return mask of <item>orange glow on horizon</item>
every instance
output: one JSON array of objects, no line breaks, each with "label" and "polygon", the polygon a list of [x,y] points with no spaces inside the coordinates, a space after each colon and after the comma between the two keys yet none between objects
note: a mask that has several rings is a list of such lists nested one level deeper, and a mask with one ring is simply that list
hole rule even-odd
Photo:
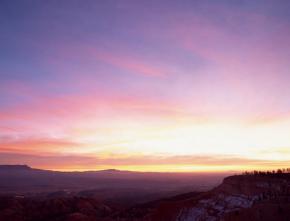
[{"label": "orange glow on horizon", "polygon": [[286,162],[283,163],[279,163],[279,165],[271,166],[267,166],[245,165],[235,165],[213,166],[209,166],[205,165],[201,166],[191,165],[182,165],[178,164],[176,165],[153,165],[141,166],[143,165],[137,166],[119,166],[113,168],[109,166],[89,167],[85,167],[76,165],[63,168],[44,167],[40,169],[46,169],[56,171],[70,172],[75,171],[81,172],[86,171],[95,171],[113,169],[124,171],[141,172],[158,172],[181,173],[221,173],[232,172],[241,173],[247,171],[259,170],[260,171],[270,171],[289,167],[289,164]]}]

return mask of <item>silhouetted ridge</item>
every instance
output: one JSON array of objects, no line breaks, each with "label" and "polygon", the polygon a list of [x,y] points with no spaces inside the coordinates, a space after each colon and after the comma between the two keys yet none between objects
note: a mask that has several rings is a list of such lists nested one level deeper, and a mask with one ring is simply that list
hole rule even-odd
[{"label": "silhouetted ridge", "polygon": [[121,172],[121,170],[113,169],[105,169],[107,170],[102,170],[102,172]]},{"label": "silhouetted ridge", "polygon": [[0,165],[0,171],[1,169],[4,170],[28,170],[33,169],[27,165]]}]

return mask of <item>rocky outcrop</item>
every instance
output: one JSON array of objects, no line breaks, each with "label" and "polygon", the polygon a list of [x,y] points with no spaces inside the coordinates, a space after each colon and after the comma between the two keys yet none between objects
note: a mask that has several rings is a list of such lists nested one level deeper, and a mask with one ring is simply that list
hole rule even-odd
[{"label": "rocky outcrop", "polygon": [[[261,176],[247,175],[233,176],[225,178],[222,184],[213,190],[205,194],[199,199],[195,199],[190,207],[182,208],[176,220],[179,221],[205,221],[228,220],[238,220],[238,217],[246,210],[251,212],[251,208],[256,207],[262,204],[276,204],[277,208],[281,208],[286,211],[290,211],[290,205],[286,204],[290,201],[290,178],[289,174],[283,174],[278,176]],[[276,210],[276,206],[270,208]],[[260,220],[256,218],[251,220]],[[282,199],[284,200],[282,204]]]}]

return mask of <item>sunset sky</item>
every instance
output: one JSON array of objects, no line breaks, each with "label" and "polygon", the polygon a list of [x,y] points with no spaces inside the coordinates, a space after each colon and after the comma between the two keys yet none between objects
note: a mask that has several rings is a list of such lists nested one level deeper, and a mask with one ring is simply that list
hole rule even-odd
[{"label": "sunset sky", "polygon": [[113,1],[109,0],[89,1],[62,0],[42,1],[2,0],[0,4],[0,164],[27,164],[33,167],[58,170],[95,170],[111,168],[142,171],[218,171],[264,169],[271,169],[290,166],[290,0],[251,0],[245,1],[183,0],[179,1],[161,0],[130,1],[126,0]]}]

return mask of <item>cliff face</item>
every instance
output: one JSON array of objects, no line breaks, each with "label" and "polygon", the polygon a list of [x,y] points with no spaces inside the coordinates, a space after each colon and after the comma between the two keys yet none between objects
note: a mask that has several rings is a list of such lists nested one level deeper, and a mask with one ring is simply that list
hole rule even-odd
[{"label": "cliff face", "polygon": [[[201,221],[205,220],[209,221],[222,220],[278,220],[273,218],[274,214],[281,215],[279,220],[290,220],[290,193],[290,177],[288,173],[275,176],[269,175],[247,175],[233,176],[225,178],[222,184],[199,199],[194,200],[191,206],[182,209],[179,214],[176,220],[179,221]],[[264,218],[261,214],[263,210],[267,210],[269,216]],[[254,208],[259,208],[257,213]]]},{"label": "cliff face", "polygon": [[216,188],[216,191],[231,194],[242,194],[250,196],[268,192],[279,192],[284,190],[289,184],[289,178],[288,174],[282,174],[275,177],[275,176],[266,175],[262,176],[258,175],[257,176],[253,175],[245,175],[233,176],[225,178],[223,182],[220,186]]}]

